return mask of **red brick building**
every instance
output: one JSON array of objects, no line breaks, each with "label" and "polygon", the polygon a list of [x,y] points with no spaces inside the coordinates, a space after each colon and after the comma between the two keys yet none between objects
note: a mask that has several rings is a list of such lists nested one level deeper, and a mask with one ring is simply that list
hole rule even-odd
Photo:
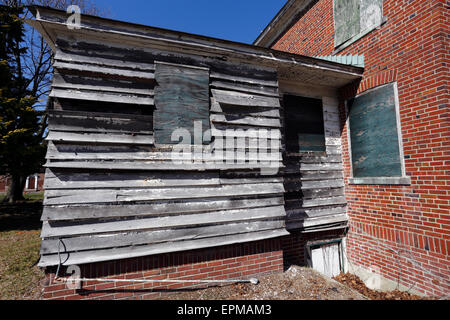
[{"label": "red brick building", "polygon": [[[173,289],[192,287],[192,280],[219,280],[245,278],[278,272],[293,263],[310,265],[332,275],[344,268],[375,282],[374,287],[409,289],[429,295],[449,295],[449,228],[448,66],[448,13],[445,1],[339,0],[289,0],[252,46],[83,15],[81,31],[66,28],[67,13],[39,7],[33,25],[46,36],[56,54],[51,113],[40,266],[46,268],[45,299],[88,299],[153,298]],[[207,166],[201,162],[182,168],[176,167],[155,144],[154,131],[163,132],[166,118],[158,118],[171,89],[164,87],[166,79],[179,81],[178,72],[195,75],[208,106],[196,113],[175,105],[175,118],[182,119],[196,114],[217,133],[240,125],[277,127],[275,140],[286,141],[286,148],[277,148],[280,175],[265,177],[246,164],[233,163],[231,167]],[[53,281],[56,273],[66,276],[66,267],[75,266],[85,280],[80,288]],[[190,92],[181,81],[179,92]],[[148,281],[144,283],[119,281],[126,279]],[[365,70],[361,69],[363,55]]]},{"label": "red brick building", "polygon": [[[426,294],[449,295],[450,264],[449,260],[450,240],[450,188],[449,96],[449,2],[444,0],[293,0],[286,4],[255,42],[256,45],[308,56],[365,56],[364,78],[353,86],[341,91],[340,109],[345,183],[350,228],[346,241],[348,267],[363,276],[373,271],[382,275],[381,283],[399,284]],[[382,100],[388,89],[392,93],[398,120],[392,125],[397,128],[399,146],[394,148],[398,158],[387,166],[386,161],[391,144],[375,134],[377,125],[383,127],[374,113],[360,133],[372,132],[374,141],[360,139],[357,132],[349,130],[349,124],[357,126],[365,121],[356,114],[363,101]],[[370,145],[378,144],[378,160],[365,165],[361,164],[377,154],[364,154]],[[378,107],[385,102],[378,101]],[[348,100],[356,95],[356,100]]]},{"label": "red brick building", "polygon": [[[44,173],[40,173],[38,174],[32,175],[27,178],[25,185],[24,192],[36,192],[43,191],[44,189],[44,181],[45,175]],[[6,193],[9,185],[10,183],[10,178],[7,177],[9,176],[0,176],[0,193]]]}]

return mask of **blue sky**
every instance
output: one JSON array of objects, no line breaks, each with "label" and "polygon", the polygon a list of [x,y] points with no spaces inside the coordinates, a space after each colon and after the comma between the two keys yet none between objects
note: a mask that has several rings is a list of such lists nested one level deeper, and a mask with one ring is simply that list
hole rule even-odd
[{"label": "blue sky", "polygon": [[285,0],[92,0],[96,5],[107,12],[108,18],[191,33],[251,44],[287,1]]}]

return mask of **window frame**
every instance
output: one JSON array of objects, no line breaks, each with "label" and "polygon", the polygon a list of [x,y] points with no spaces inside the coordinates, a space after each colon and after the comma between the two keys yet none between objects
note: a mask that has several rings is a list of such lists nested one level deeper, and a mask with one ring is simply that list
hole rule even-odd
[{"label": "window frame", "polygon": [[[326,138],[326,122],[324,114],[324,104],[323,97],[311,96],[300,93],[286,92],[281,93],[283,103],[283,107],[284,129],[283,127],[284,133],[285,144],[286,152],[285,150],[287,156],[290,157],[302,156],[310,154],[311,155],[326,156],[328,148]],[[313,99],[317,100],[321,102],[321,109],[322,121],[324,133],[324,150],[309,150],[299,151],[295,152],[288,150],[286,133],[287,129],[286,112],[286,108],[284,98],[286,96],[292,96],[296,97],[309,99]]]},{"label": "window frame", "polygon": [[397,82],[392,82],[377,86],[360,93],[353,98],[356,98],[373,91],[389,85],[393,85],[395,101],[395,105],[396,123],[398,139],[399,154],[401,169],[401,177],[354,177],[353,172],[352,146],[351,137],[350,116],[348,106],[348,100],[350,99],[345,100],[346,123],[347,131],[348,152],[350,163],[350,171],[349,184],[354,185],[411,185],[411,178],[406,175],[405,159],[403,147],[400,112],[400,107]]},{"label": "window frame", "polygon": [[[336,42],[336,35],[335,33],[334,36],[334,50],[332,54],[334,55],[338,53],[365,36],[375,30],[378,29],[387,22],[387,17],[383,15],[384,11],[383,4],[384,6],[384,0],[382,0],[381,13],[382,16],[379,24],[374,26],[371,28],[358,33],[346,41],[342,43],[337,45]],[[334,6],[336,0],[333,0],[333,20],[334,32],[336,33],[336,22]],[[361,0],[357,0],[360,1],[361,3]]]}]

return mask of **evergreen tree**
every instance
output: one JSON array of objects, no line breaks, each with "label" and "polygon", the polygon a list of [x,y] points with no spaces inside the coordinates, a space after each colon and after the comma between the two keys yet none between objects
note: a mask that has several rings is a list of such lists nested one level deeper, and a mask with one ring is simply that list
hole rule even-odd
[{"label": "evergreen tree", "polygon": [[7,175],[12,179],[5,201],[13,202],[23,199],[23,191],[27,176],[39,171],[43,163],[46,149],[43,143],[43,126],[41,122],[43,114],[35,109],[36,97],[32,96],[28,88],[29,79],[25,77],[22,68],[23,55],[27,52],[27,48],[23,47],[24,31],[23,17],[24,8],[18,5],[0,6],[0,175]]}]

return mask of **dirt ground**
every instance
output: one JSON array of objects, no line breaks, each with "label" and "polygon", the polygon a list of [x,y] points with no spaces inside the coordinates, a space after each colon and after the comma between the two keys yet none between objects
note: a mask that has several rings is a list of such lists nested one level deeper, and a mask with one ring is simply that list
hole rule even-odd
[{"label": "dirt ground", "polygon": [[166,300],[419,300],[424,298],[396,290],[389,292],[381,292],[374,290],[368,289],[365,285],[357,276],[349,274],[342,274],[334,279],[330,279],[310,268],[296,266],[292,266],[285,273],[265,276],[258,278],[259,284],[256,285],[248,283],[236,284],[193,291],[174,293],[162,298]]},{"label": "dirt ground", "polygon": [[265,276],[258,278],[259,284],[255,285],[248,283],[237,284],[194,291],[175,293],[162,298],[166,300],[366,300],[367,298],[353,289],[334,280],[327,278],[310,268],[293,266],[283,273]]}]

